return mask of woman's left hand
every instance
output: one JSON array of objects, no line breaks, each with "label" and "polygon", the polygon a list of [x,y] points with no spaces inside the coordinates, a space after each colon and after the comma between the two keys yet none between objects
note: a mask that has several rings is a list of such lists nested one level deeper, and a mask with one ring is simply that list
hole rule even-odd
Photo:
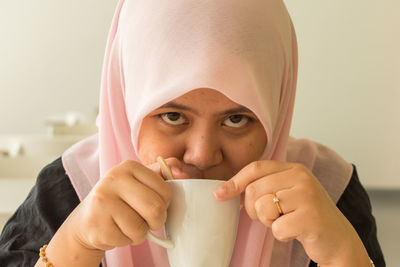
[{"label": "woman's left hand", "polygon": [[[246,166],[233,177],[215,191],[216,198],[221,201],[229,199],[242,193],[242,202],[250,218],[259,221],[268,227],[272,227],[272,232],[276,239],[283,241],[297,239],[303,246],[307,254],[313,261],[317,262],[322,266],[370,266],[367,253],[355,230],[350,223],[339,210],[314,175],[302,164],[266,160],[253,162]],[[280,215],[277,207],[273,200],[275,195],[284,214]]]}]

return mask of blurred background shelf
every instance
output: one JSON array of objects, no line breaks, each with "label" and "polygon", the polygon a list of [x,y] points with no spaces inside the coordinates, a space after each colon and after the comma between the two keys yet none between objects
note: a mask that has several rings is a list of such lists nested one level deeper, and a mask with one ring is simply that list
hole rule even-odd
[{"label": "blurred background shelf", "polygon": [[0,157],[0,228],[1,230],[7,220],[22,203],[35,183],[37,175],[44,166],[54,160],[52,157],[42,157],[38,156],[36,157],[17,157],[13,158],[5,157]]},{"label": "blurred background shelf", "polygon": [[[44,167],[62,155],[62,153],[75,143],[85,138],[88,135],[76,134],[66,134],[66,131],[61,131],[58,124],[57,128],[59,134],[53,134],[57,131],[52,131],[52,134],[40,135],[41,134],[29,135],[0,135],[0,229],[1,230],[8,219],[27,197],[36,180],[39,173]],[[76,133],[71,130],[67,133]]]}]

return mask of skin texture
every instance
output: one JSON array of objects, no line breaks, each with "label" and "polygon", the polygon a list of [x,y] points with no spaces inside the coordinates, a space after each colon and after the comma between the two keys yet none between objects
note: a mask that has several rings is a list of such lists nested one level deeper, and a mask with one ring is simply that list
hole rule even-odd
[{"label": "skin texture", "polygon": [[[55,266],[98,266],[100,261],[106,250],[130,244],[136,245],[145,241],[147,231],[160,229],[165,222],[171,195],[156,159],[159,155],[165,158],[175,178],[221,179],[228,181],[215,191],[215,197],[222,202],[240,194],[242,201],[249,216],[271,228],[276,239],[284,241],[296,239],[301,242],[310,258],[324,266],[369,266],[368,256],[363,245],[353,227],[336,207],[316,178],[303,165],[265,160],[259,161],[268,140],[263,127],[251,111],[233,102],[219,92],[210,89],[202,88],[190,92],[156,109],[144,118],[140,131],[138,143],[138,155],[142,163],[125,161],[111,169],[96,185],[89,194],[75,209],[59,229],[51,241],[47,249],[47,254]],[[273,194],[277,195],[284,214],[280,217],[273,200]],[[40,260],[35,266],[42,266]],[[68,255],[62,251],[69,251]]]},{"label": "skin texture", "polygon": [[[260,158],[267,143],[267,138],[263,127],[254,114],[249,110],[233,102],[217,91],[209,89],[197,89],[182,96],[153,111],[143,120],[139,136],[138,155],[144,165],[154,163],[158,155],[167,158],[175,158],[182,162],[182,170],[191,177],[198,178],[227,180],[247,164]],[[166,113],[176,113],[169,116],[160,117],[159,115]],[[242,112],[228,112],[242,108]],[[236,117],[229,117],[240,114],[244,118]],[[250,118],[247,122],[245,116]]]}]

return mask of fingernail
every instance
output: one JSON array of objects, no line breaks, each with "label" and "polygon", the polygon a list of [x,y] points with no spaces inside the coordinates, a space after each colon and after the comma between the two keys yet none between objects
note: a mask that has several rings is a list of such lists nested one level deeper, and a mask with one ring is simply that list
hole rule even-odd
[{"label": "fingernail", "polygon": [[182,170],[175,166],[173,166],[172,165],[171,170],[173,174],[174,178],[179,179],[187,179],[189,178],[187,174],[182,171]]},{"label": "fingernail", "polygon": [[227,188],[225,184],[223,184],[219,186],[214,192],[215,196],[218,198],[220,198],[226,195],[227,191]]}]

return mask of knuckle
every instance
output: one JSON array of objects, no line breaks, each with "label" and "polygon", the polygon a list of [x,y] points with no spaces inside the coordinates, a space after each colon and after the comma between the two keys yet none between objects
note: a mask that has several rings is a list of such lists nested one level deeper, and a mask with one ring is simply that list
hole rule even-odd
[{"label": "knuckle", "polygon": [[102,187],[96,187],[90,199],[90,204],[95,207],[104,207],[106,202],[107,196],[106,198],[106,193]]},{"label": "knuckle", "polygon": [[131,165],[135,166],[137,163],[137,162],[133,160],[126,159],[124,160],[120,163],[120,166],[133,166]]},{"label": "knuckle", "polygon": [[100,248],[104,246],[105,245],[107,241],[105,240],[103,235],[98,235],[98,232],[96,231],[91,231],[87,236],[87,240],[90,245],[96,248]]},{"label": "knuckle", "polygon": [[249,169],[249,170],[251,174],[256,175],[262,167],[262,162],[260,161],[254,161],[248,165]]},{"label": "knuckle", "polygon": [[292,168],[296,173],[300,173],[304,171],[305,166],[303,164],[299,163],[293,163]]},{"label": "knuckle", "polygon": [[166,212],[166,205],[161,201],[154,201],[148,210],[148,214],[149,220],[153,222],[154,221],[162,220],[165,212]]},{"label": "knuckle", "polygon": [[[118,174],[115,170],[111,170],[110,172],[105,175],[101,182],[101,184],[106,184],[115,183],[120,176]],[[109,186],[108,184],[107,186]]]},{"label": "knuckle", "polygon": [[139,162],[132,160],[126,159],[121,162],[120,165],[115,168],[115,170],[122,171],[126,173],[133,173],[135,169],[140,168],[142,166]]},{"label": "knuckle", "polygon": [[300,163],[293,163],[295,169],[302,170],[304,168],[306,167],[302,164]]},{"label": "knuckle", "polygon": [[264,209],[264,205],[262,201],[262,199],[258,199],[260,200],[255,201],[254,205],[255,209],[257,212],[258,213],[262,213],[263,209]]},{"label": "knuckle", "polygon": [[104,176],[100,181],[101,184],[106,183],[111,183],[117,181],[122,175],[122,169],[124,169],[120,166],[116,166],[112,168],[104,175]]},{"label": "knuckle", "polygon": [[306,203],[319,203],[319,194],[316,189],[307,183],[303,183],[298,185],[299,190],[304,197],[304,200],[308,202]]},{"label": "knuckle", "polygon": [[280,225],[277,221],[273,221],[271,229],[273,234],[276,239],[280,241],[284,241],[286,240],[286,236],[285,236],[283,227],[281,227],[281,223]]},{"label": "knuckle", "polygon": [[266,226],[269,227],[271,226],[272,222],[272,221],[268,212],[268,211],[263,202],[263,200],[259,199],[261,200],[256,201],[254,205],[256,213],[257,219]]},{"label": "knuckle", "polygon": [[302,179],[308,179],[310,175],[309,176],[309,171],[307,167],[304,165],[300,163],[294,163],[294,169],[296,173],[297,176]]},{"label": "knuckle", "polygon": [[255,185],[251,184],[246,187],[245,192],[246,198],[247,198],[251,201],[253,201],[256,197],[257,193],[257,189]]},{"label": "knuckle", "polygon": [[98,248],[102,246],[103,245],[102,242],[101,243],[95,235],[91,235],[88,239],[91,245],[92,243],[92,246]]}]

